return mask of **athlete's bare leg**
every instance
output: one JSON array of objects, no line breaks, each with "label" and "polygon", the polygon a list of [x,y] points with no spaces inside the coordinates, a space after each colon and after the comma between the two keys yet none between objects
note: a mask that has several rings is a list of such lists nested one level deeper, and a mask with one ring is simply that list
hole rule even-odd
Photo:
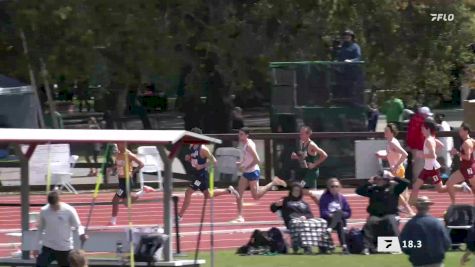
[{"label": "athlete's bare leg", "polygon": [[471,178],[469,181],[471,186],[472,192],[473,196],[474,194],[474,200],[473,198],[474,202],[474,206],[475,204],[475,177]]},{"label": "athlete's bare leg", "polygon": [[456,185],[464,181],[464,178],[460,170],[458,170],[452,174],[449,178],[446,184],[448,194],[449,194],[451,201],[452,205],[456,203],[455,199]]},{"label": "athlete's bare leg", "polygon": [[214,189],[214,197],[217,197],[223,195],[233,194],[233,193],[233,191],[232,191],[230,190],[234,190],[234,192],[236,192],[234,195],[235,195],[237,199],[239,198],[239,194],[238,193],[233,187],[229,187],[228,189]]},{"label": "athlete's bare leg", "polygon": [[406,210],[409,214],[410,216],[414,216],[415,214],[413,210],[409,204],[408,202],[407,189],[399,196],[399,205],[402,205]]},{"label": "athlete's bare leg", "polygon": [[242,217],[242,210],[244,193],[246,189],[247,189],[249,185],[249,182],[246,178],[241,176],[239,180],[238,187],[239,199],[238,197],[237,203],[238,215],[238,219],[241,219]]},{"label": "athlete's bare leg", "polygon": [[411,205],[415,205],[416,203],[420,188],[424,183],[425,182],[421,179],[417,179],[416,182],[414,182],[412,190],[410,195],[409,204]]},{"label": "athlete's bare leg", "polygon": [[319,205],[319,200],[315,194],[309,189],[303,189],[303,194],[304,196],[308,196],[315,202],[318,207]]},{"label": "athlete's bare leg", "polygon": [[112,200],[112,216],[113,218],[117,217],[119,210],[119,206],[120,198],[116,195],[115,194]]},{"label": "athlete's bare leg", "polygon": [[250,188],[252,197],[256,200],[258,200],[264,196],[267,192],[271,190],[273,186],[282,186],[286,187],[287,183],[283,180],[277,177],[274,177],[272,181],[264,186],[263,187],[259,187],[259,182],[258,180],[254,181],[249,181]]},{"label": "athlete's bare leg", "polygon": [[192,194],[193,196],[194,191],[192,188],[188,188],[185,192],[185,197],[181,208],[178,214],[178,215],[181,219],[188,208],[191,202]]}]

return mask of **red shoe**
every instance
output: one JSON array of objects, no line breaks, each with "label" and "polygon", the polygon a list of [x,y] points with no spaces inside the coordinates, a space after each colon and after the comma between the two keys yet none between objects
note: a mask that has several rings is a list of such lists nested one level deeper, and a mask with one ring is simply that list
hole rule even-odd
[{"label": "red shoe", "polygon": [[153,188],[149,186],[144,185],[143,190],[145,193],[155,192],[156,190]]}]

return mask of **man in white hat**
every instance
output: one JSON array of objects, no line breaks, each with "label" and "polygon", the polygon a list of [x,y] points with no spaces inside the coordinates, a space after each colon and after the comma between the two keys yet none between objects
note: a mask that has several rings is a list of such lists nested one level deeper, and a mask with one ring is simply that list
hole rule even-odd
[{"label": "man in white hat", "polygon": [[422,132],[422,127],[426,118],[434,116],[428,107],[421,107],[417,109],[417,113],[412,116],[409,122],[407,132],[406,143],[410,150],[412,157],[412,182],[415,182],[424,165],[424,160],[415,156],[422,153],[424,145],[425,138]]},{"label": "man in white hat", "polygon": [[448,232],[441,221],[429,214],[430,207],[434,203],[426,196],[422,196],[417,199],[416,203],[417,215],[407,222],[400,235],[399,239],[400,239],[402,251],[409,256],[409,261],[416,267],[444,267],[444,262],[445,254],[449,249],[451,245],[451,241]]}]

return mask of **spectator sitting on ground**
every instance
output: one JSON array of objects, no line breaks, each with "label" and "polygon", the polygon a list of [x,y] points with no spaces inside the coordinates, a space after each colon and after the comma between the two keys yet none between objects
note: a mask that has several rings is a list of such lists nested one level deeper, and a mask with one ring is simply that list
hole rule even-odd
[{"label": "spectator sitting on ground", "polygon": [[369,203],[367,210],[369,217],[363,228],[364,236],[364,244],[365,248],[363,254],[367,255],[376,252],[375,247],[378,236],[398,236],[399,232],[398,223],[398,215],[399,211],[398,207],[399,197],[409,185],[409,181],[398,177],[394,177],[390,171],[383,171],[377,176],[370,178],[367,183],[356,189],[356,194],[369,198]]},{"label": "spectator sitting on ground", "polygon": [[443,263],[446,251],[448,251],[451,245],[450,238],[447,231],[442,222],[429,214],[430,207],[433,203],[428,197],[422,196],[416,200],[417,215],[407,222],[407,223],[403,229],[399,238],[401,245],[402,251],[409,256],[409,261],[415,266],[444,267]]},{"label": "spectator sitting on ground", "polygon": [[301,184],[297,183],[293,183],[289,189],[289,195],[281,200],[271,205],[271,211],[274,212],[280,210],[283,219],[286,226],[290,231],[294,253],[297,253],[299,248],[303,248],[306,254],[311,254],[311,247],[319,247],[321,252],[327,252],[333,249],[333,244],[330,233],[327,230],[327,225],[326,221],[322,219],[314,218],[310,208],[310,205],[303,200],[303,188]]},{"label": "spectator sitting on ground", "polygon": [[88,263],[87,258],[84,251],[83,250],[79,250],[75,249],[71,251],[70,251],[68,256],[68,260],[70,265],[70,267],[88,267]]},{"label": "spectator sitting on ground", "polygon": [[345,196],[340,193],[341,188],[341,184],[337,178],[332,178],[327,181],[327,189],[320,198],[320,216],[327,221],[329,230],[336,229],[340,244],[342,247],[343,253],[348,253],[345,238],[346,220],[351,217],[351,209],[347,200]]}]

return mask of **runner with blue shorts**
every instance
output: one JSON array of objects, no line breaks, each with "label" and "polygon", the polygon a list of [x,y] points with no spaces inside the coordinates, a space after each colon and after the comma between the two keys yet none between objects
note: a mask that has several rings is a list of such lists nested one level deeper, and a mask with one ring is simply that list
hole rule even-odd
[{"label": "runner with blue shorts", "polygon": [[241,151],[242,158],[237,164],[242,175],[239,180],[238,190],[239,198],[237,202],[238,213],[238,217],[231,222],[240,223],[245,221],[242,214],[243,200],[243,194],[248,187],[250,188],[252,197],[256,200],[260,199],[263,196],[275,185],[276,186],[280,185],[286,187],[286,182],[276,177],[269,183],[263,187],[259,188],[260,172],[259,164],[260,160],[256,150],[256,146],[253,140],[249,139],[250,130],[246,128],[239,129],[239,141],[242,148]]}]

